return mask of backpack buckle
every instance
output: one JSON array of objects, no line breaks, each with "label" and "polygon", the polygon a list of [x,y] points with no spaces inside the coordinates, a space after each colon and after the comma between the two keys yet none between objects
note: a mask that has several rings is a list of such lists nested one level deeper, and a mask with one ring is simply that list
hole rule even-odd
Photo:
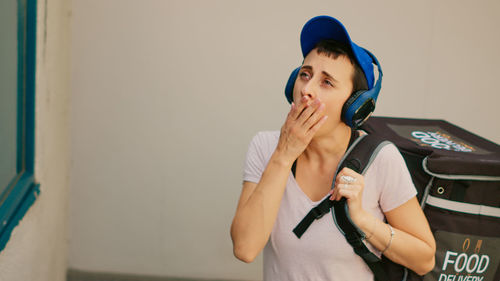
[{"label": "backpack buckle", "polygon": [[314,207],[311,211],[312,214],[314,215],[315,219],[319,219],[323,217],[326,213],[321,211],[321,209],[317,207]]}]

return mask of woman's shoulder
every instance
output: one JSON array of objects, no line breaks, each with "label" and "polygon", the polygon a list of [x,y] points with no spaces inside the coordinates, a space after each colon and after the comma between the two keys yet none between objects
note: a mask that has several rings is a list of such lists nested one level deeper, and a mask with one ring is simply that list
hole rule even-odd
[{"label": "woman's shoulder", "polygon": [[265,158],[271,155],[276,148],[280,135],[280,131],[261,131],[256,133],[252,139],[250,145],[249,150],[259,154]]},{"label": "woman's shoulder", "polygon": [[370,161],[369,169],[377,171],[376,173],[386,173],[390,171],[395,171],[394,168],[401,169],[401,167],[406,167],[404,159],[399,150],[395,144],[389,141],[385,140],[380,140],[381,142],[378,147],[374,151]]},{"label": "woman's shoulder", "polygon": [[397,207],[406,202],[411,198],[416,195],[416,190],[413,184],[410,174],[403,157],[396,145],[387,141],[379,151],[374,160],[366,172],[366,177],[379,192],[378,201],[383,212],[389,211]]}]

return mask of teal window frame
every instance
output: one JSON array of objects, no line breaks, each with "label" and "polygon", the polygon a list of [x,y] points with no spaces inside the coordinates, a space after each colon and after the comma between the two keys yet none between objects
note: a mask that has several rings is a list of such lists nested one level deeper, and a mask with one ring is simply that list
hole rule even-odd
[{"label": "teal window frame", "polygon": [[3,191],[0,195],[0,252],[4,249],[11,235],[12,231],[18,224],[32,204],[34,203],[40,192],[40,186],[35,180],[34,173],[35,151],[35,83],[36,61],[36,32],[37,4],[36,0],[17,0],[17,40],[18,44],[17,49],[17,121],[17,140],[16,171],[17,173],[6,187],[2,187]]}]

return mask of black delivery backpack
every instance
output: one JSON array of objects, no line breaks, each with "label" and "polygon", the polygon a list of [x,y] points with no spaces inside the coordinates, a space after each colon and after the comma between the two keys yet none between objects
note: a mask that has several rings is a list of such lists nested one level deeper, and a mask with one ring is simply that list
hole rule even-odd
[{"label": "black delivery backpack", "polygon": [[381,117],[372,117],[360,128],[368,133],[377,135],[395,144],[404,158],[418,192],[417,196],[429,223],[437,244],[435,268],[424,276],[420,276],[384,258],[384,265],[391,280],[456,281],[500,281],[500,146],[443,120],[410,119]]}]

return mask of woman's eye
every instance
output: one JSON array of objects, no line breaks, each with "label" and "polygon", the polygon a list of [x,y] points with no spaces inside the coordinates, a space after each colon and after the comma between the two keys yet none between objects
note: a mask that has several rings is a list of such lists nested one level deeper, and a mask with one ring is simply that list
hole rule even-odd
[{"label": "woman's eye", "polygon": [[306,72],[303,72],[299,73],[299,76],[304,79],[309,79],[310,77],[308,73]]},{"label": "woman's eye", "polygon": [[324,83],[329,86],[333,87],[334,86],[333,83],[328,80],[324,80]]}]

